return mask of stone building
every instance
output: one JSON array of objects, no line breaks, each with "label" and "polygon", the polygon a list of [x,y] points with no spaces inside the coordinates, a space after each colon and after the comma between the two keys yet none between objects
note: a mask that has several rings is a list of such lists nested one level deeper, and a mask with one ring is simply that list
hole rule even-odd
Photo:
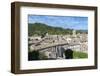
[{"label": "stone building", "polygon": [[[77,35],[75,30],[73,30],[73,35],[48,35],[50,34],[46,33],[45,37],[41,38],[40,36],[36,37],[30,37],[29,43],[30,41],[29,45],[30,43],[32,44],[28,47],[32,50],[30,51],[34,51],[35,50],[36,52],[36,49],[41,49],[37,51],[39,51],[41,55],[40,56],[41,59],[43,56],[48,59],[65,59],[65,54],[64,53],[67,49],[71,49],[75,51],[87,52],[88,50],[88,38],[87,34],[79,34]],[[51,45],[52,43],[52,47]]]}]

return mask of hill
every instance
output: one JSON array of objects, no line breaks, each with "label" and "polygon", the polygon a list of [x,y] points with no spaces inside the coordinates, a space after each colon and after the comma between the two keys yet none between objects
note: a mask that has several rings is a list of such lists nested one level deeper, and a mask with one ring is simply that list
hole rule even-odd
[{"label": "hill", "polygon": [[[68,34],[72,34],[72,30],[74,29],[66,29],[59,27],[55,27],[49,26],[45,24],[41,23],[32,23],[34,24],[30,23],[28,25],[28,34],[29,36],[36,35],[42,35],[46,33],[53,35],[57,34],[58,35],[62,35],[60,34],[64,35]],[[77,30],[77,33],[81,32],[79,33],[84,32],[83,30]],[[87,31],[85,31],[85,32],[86,32]]]}]

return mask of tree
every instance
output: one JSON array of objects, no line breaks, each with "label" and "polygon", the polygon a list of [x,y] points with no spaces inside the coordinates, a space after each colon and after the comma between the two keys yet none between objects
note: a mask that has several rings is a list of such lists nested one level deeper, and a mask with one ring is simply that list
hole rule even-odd
[{"label": "tree", "polygon": [[34,52],[29,52],[28,55],[28,60],[39,60],[39,52],[37,51],[32,51]]},{"label": "tree", "polygon": [[71,49],[67,49],[65,52],[65,58],[68,59],[72,59],[73,57],[73,51]]}]

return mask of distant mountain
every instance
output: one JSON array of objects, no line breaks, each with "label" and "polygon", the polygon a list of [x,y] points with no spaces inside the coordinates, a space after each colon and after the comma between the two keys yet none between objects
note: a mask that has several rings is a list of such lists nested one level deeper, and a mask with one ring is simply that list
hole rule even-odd
[{"label": "distant mountain", "polygon": [[76,30],[78,34],[79,33],[88,33],[88,30]]},{"label": "distant mountain", "polygon": [[[62,34],[63,35],[68,34],[72,34],[72,30],[74,29],[66,29],[59,27],[48,26],[48,25],[41,23],[32,23],[34,24],[30,23],[28,25],[28,34],[29,36],[36,35],[44,35],[46,33],[54,35],[54,34],[61,35]],[[82,30],[77,30],[77,32],[83,32]],[[85,32],[87,31],[84,31],[84,33]]]},{"label": "distant mountain", "polygon": [[88,30],[80,30],[83,32],[88,32]]}]

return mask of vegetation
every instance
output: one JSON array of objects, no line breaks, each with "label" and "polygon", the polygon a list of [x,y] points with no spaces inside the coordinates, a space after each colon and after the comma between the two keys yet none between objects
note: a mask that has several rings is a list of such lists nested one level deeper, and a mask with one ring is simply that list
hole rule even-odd
[{"label": "vegetation", "polygon": [[[88,54],[86,53],[81,52],[77,51],[68,50],[66,51],[65,52],[65,59],[77,59],[88,58]],[[28,58],[29,62],[31,60],[49,60],[47,56],[43,53],[41,53],[37,51],[32,51],[34,52],[29,52],[28,54]]]},{"label": "vegetation", "polygon": [[65,59],[75,59],[84,58],[88,58],[88,54],[83,52],[78,51],[74,51],[70,49],[67,49],[65,52]]},{"label": "vegetation", "polygon": [[28,52],[28,60],[39,60],[39,52],[38,51],[34,51],[32,52]]},{"label": "vegetation", "polygon": [[[28,52],[28,58],[29,62],[31,60],[48,60],[47,56],[45,54],[38,51],[35,51],[35,50],[31,52]],[[30,49],[29,48],[29,50],[30,50]]]},{"label": "vegetation", "polygon": [[[66,29],[59,27],[55,27],[49,26],[45,24],[41,23],[36,23],[30,24],[29,22],[28,27],[28,35],[30,36],[34,35],[38,35],[42,36],[40,35],[44,36],[44,35],[47,31],[49,35],[50,34],[55,35],[53,34],[61,35],[62,34],[63,35],[68,34],[72,34],[72,30],[74,29]],[[78,30],[77,29],[77,33],[87,32],[88,31]]]},{"label": "vegetation", "polygon": [[88,54],[86,53],[81,52],[77,51],[73,51],[73,57],[74,59],[83,58],[88,58]]},{"label": "vegetation", "polygon": [[71,49],[67,49],[64,53],[65,55],[65,59],[73,59],[73,51]]}]

